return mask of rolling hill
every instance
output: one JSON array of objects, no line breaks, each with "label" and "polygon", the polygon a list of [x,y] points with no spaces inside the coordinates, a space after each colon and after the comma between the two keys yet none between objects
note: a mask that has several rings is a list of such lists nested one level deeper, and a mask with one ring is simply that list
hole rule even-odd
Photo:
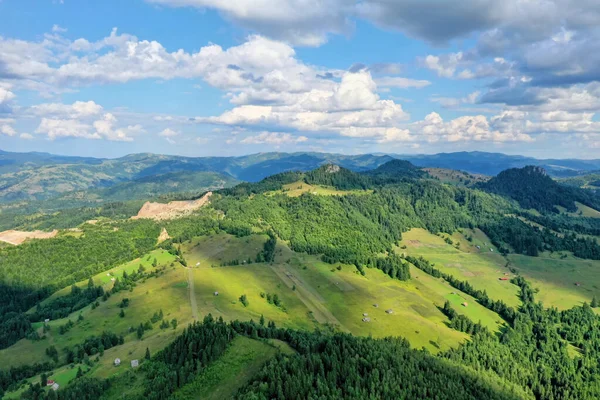
[{"label": "rolling hill", "polygon": [[[537,399],[586,399],[600,396],[595,381],[600,346],[597,335],[589,334],[600,329],[600,317],[596,314],[600,292],[600,220],[554,210],[579,203],[581,190],[558,184],[537,167],[508,170],[474,188],[453,180],[464,175],[450,171],[438,179],[409,162],[389,159],[368,171],[364,165],[383,159],[352,158],[353,169],[320,159],[314,169],[297,171],[316,160],[297,155],[287,159],[286,170],[257,182],[236,183],[231,174],[195,170],[187,163],[145,163],[148,156],[128,156],[127,162],[147,165],[136,170],[137,177],[102,188],[78,191],[81,198],[111,198],[120,202],[20,216],[19,222],[54,231],[52,237],[0,247],[0,389],[7,399],[85,398],[89,400],[190,398],[279,399],[294,398]],[[208,201],[195,211],[158,220],[129,218],[151,197],[173,197],[173,185],[186,196],[198,196],[205,184],[222,181]],[[275,159],[252,160],[245,167],[273,164]],[[48,378],[61,386],[55,394],[46,384]]]}]

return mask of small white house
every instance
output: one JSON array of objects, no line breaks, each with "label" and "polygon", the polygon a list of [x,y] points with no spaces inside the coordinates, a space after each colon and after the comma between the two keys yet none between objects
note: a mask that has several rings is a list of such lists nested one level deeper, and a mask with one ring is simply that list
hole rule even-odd
[{"label": "small white house", "polygon": [[196,267],[200,265],[200,262],[197,262],[196,265]]},{"label": "small white house", "polygon": [[48,325],[49,321],[50,323],[50,318],[49,320],[48,318],[44,320],[44,324],[47,325]]},{"label": "small white house", "polygon": [[57,391],[59,389],[60,385],[57,383],[55,383],[51,386],[52,390]]},{"label": "small white house", "polygon": [[131,363],[131,367],[133,368],[137,368],[139,365],[139,361],[137,360],[132,360]]},{"label": "small white house", "polygon": [[367,317],[368,315],[368,313],[363,313],[363,317]]},{"label": "small white house", "polygon": [[119,366],[121,364],[121,360],[118,358],[116,358],[114,362],[114,363],[115,366]]},{"label": "small white house", "polygon": [[218,296],[219,294],[218,290],[217,292],[216,290],[214,293],[214,296]]}]

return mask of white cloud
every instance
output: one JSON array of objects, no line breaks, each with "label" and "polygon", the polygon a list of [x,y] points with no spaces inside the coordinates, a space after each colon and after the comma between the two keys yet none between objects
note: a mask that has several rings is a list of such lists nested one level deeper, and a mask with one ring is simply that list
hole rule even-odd
[{"label": "white cloud", "polygon": [[69,137],[89,139],[103,139],[111,141],[133,141],[133,135],[144,133],[144,128],[139,124],[133,124],[126,126],[119,126],[118,119],[113,113],[105,112],[103,107],[92,101],[84,102],[78,101],[72,104],[48,103],[33,106],[22,111],[24,116],[42,118],[34,133],[45,135],[51,140]]},{"label": "white cloud", "polygon": [[92,127],[88,124],[83,123],[77,120],[69,119],[43,118],[35,132],[35,133],[47,135],[50,140],[53,140],[61,138],[70,137],[90,139],[101,139],[100,135],[92,132]]},{"label": "white cloud", "polygon": [[18,136],[22,139],[26,140],[30,140],[34,139],[34,136],[28,133],[23,133]]},{"label": "white cloud", "polygon": [[114,128],[117,121],[116,117],[110,113],[105,113],[102,119],[96,120],[93,124],[97,135],[108,140],[115,141],[133,141],[133,139],[128,135],[133,132],[138,133],[142,131],[142,127],[140,125],[130,126],[126,128]]},{"label": "white cloud", "polygon": [[[198,122],[238,126],[252,125],[257,126],[270,125],[274,127],[283,127],[303,131],[317,132],[324,131],[339,133],[344,136],[356,136],[358,131],[368,136],[384,136],[386,130],[409,118],[400,105],[391,100],[381,100],[377,94],[377,86],[368,71],[361,71],[356,73],[346,72],[339,83],[330,81],[318,90],[307,88],[305,92],[289,93],[281,100],[282,105],[244,105],[236,107],[216,117],[197,118]],[[356,128],[370,128],[356,130]]]},{"label": "white cloud", "polygon": [[62,27],[57,24],[54,24],[52,28],[52,32],[58,33],[62,33],[67,32],[67,29]]},{"label": "white cloud", "polygon": [[0,86],[0,106],[6,104],[10,101],[15,98],[15,94],[13,93],[7,88]]},{"label": "white cloud", "polygon": [[438,76],[443,77],[449,78],[453,77],[456,70],[459,65],[463,59],[463,55],[462,51],[457,53],[451,53],[441,56],[428,55],[421,61],[424,67],[425,67],[436,72]]},{"label": "white cloud", "polygon": [[494,124],[495,120],[490,123],[486,117],[482,115],[460,117],[449,121],[444,121],[439,114],[433,112],[426,116],[424,120],[410,124],[409,129],[414,135],[425,141],[431,142],[446,141],[450,142],[465,141],[485,141],[498,142],[521,141],[530,142],[534,139],[526,134],[518,131],[504,130],[498,130]]},{"label": "white cloud", "polygon": [[166,137],[173,137],[179,135],[179,133],[169,128],[168,128],[166,129],[165,129],[159,133],[159,136]]},{"label": "white cloud", "polygon": [[309,139],[305,136],[294,136],[290,133],[268,132],[263,132],[255,136],[249,136],[240,141],[241,144],[266,144],[278,146],[284,144],[293,144],[305,142]]},{"label": "white cloud", "polygon": [[77,101],[72,104],[52,103],[46,103],[37,105],[30,107],[30,111],[34,114],[40,116],[47,116],[51,115],[66,118],[77,118],[88,117],[98,115],[103,112],[103,107],[92,101],[83,102],[81,101]]},{"label": "white cloud", "polygon": [[422,88],[430,85],[431,82],[424,80],[416,80],[400,77],[384,77],[376,79],[377,85],[381,87],[388,87],[403,88]]}]

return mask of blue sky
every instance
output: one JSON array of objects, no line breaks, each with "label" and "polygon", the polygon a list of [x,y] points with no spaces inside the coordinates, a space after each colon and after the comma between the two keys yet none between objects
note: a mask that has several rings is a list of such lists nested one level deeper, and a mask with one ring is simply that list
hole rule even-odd
[{"label": "blue sky", "polygon": [[477,150],[546,157],[600,158],[600,125],[596,113],[600,104],[600,11],[594,0],[466,0],[460,3],[437,0],[244,0],[229,2],[216,0],[0,0],[0,149],[12,151],[44,151],[62,154],[115,157],[138,151],[192,156],[237,155],[267,151],[324,151],[356,154],[369,152],[424,153]]}]

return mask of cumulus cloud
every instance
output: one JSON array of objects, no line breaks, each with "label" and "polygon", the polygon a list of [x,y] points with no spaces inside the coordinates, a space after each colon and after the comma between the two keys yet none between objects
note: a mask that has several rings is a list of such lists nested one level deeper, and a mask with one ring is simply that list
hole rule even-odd
[{"label": "cumulus cloud", "polygon": [[325,131],[338,133],[344,136],[356,136],[359,128],[370,128],[359,130],[367,136],[375,136],[384,135],[385,129],[390,128],[402,121],[406,121],[409,117],[402,107],[391,100],[381,100],[377,94],[377,86],[368,71],[361,71],[356,73],[346,72],[339,83],[331,82],[320,90],[311,89],[307,91],[294,94],[284,104],[263,106],[257,105],[245,105],[233,108],[217,117],[197,118],[198,122],[238,126],[266,126],[283,127],[300,131],[321,132]]},{"label": "cumulus cloud", "polygon": [[410,129],[411,132],[429,142],[446,141],[452,142],[463,141],[488,141],[497,142],[520,141],[532,141],[533,139],[528,135],[522,132],[505,129],[499,129],[494,118],[490,121],[484,115],[468,116],[464,116],[448,121],[444,121],[442,117],[434,112],[426,116],[424,120],[411,124]]},{"label": "cumulus cloud", "polygon": [[109,112],[104,112],[103,107],[92,101],[84,102],[78,101],[72,104],[48,103],[36,105],[22,111],[24,116],[41,118],[40,123],[34,133],[45,135],[51,140],[69,137],[89,139],[103,139],[111,141],[133,141],[132,135],[140,134],[145,132],[144,128],[139,124],[124,126],[119,126],[117,117]]}]

